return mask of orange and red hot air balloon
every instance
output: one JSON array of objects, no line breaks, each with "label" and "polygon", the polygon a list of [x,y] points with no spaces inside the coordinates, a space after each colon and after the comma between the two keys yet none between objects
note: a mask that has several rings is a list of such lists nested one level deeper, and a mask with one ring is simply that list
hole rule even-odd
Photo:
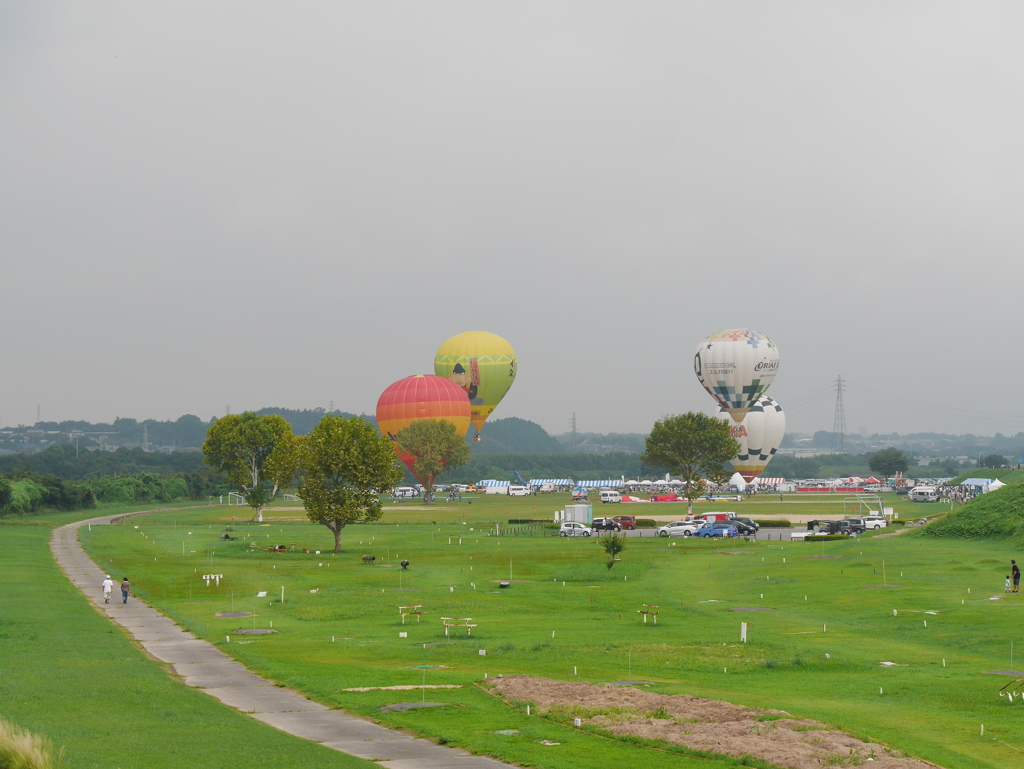
[{"label": "orange and red hot air balloon", "polygon": [[[434,375],[414,375],[400,380],[387,387],[379,398],[376,409],[376,416],[380,433],[394,442],[398,431],[419,419],[443,419],[453,423],[458,434],[465,436],[471,420],[471,405],[463,389],[448,379]],[[412,473],[415,457],[399,453],[396,448],[396,453]]]}]

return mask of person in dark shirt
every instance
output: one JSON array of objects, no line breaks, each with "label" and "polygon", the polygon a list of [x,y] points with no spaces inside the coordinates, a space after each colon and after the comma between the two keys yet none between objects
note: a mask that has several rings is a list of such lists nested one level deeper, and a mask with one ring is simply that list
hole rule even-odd
[{"label": "person in dark shirt", "polygon": [[1013,584],[1013,593],[1019,593],[1020,580],[1021,574],[1020,570],[1015,560],[1011,560],[1011,576]]}]

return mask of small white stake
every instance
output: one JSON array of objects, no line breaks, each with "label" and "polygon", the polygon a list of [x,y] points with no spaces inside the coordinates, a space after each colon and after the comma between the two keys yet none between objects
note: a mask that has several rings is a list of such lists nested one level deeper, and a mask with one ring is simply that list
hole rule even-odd
[{"label": "small white stake", "polygon": [[881,686],[879,690],[880,695],[883,694],[883,690]]},{"label": "small white stake", "polygon": [[830,655],[831,654],[827,653],[825,655],[826,660],[830,660]]},{"label": "small white stake", "polygon": [[984,725],[982,724],[980,728],[980,735],[984,736]]},{"label": "small white stake", "polygon": [[893,609],[893,616],[897,616],[897,609]]},{"label": "small white stake", "polygon": [[230,643],[230,636],[226,636],[226,643]]},{"label": "small white stake", "polygon": [[927,620],[924,620],[924,627],[927,627]]},{"label": "small white stake", "polygon": [[577,668],[578,667],[574,666],[574,676],[577,675]]},{"label": "small white stake", "polygon": [[526,714],[528,717],[531,713],[530,709],[530,705],[527,705],[526,708]]},{"label": "small white stake", "polygon": [[550,637],[555,638],[555,631],[553,629],[552,633],[552,636]]},{"label": "small white stake", "polygon": [[946,661],[944,657],[942,660],[942,665],[945,669],[946,665]]},{"label": "small white stake", "polygon": [[332,643],[335,642],[335,636],[332,636]]},{"label": "small white stake", "polygon": [[827,632],[827,624],[823,624],[823,633],[826,632]]},{"label": "small white stake", "polygon": [[727,673],[727,669],[725,666],[723,669],[723,673]]}]

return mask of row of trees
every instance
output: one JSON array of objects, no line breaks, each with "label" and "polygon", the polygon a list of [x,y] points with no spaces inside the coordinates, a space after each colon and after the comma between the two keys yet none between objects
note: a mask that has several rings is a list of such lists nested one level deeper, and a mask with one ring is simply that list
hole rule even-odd
[{"label": "row of trees", "polygon": [[203,448],[205,461],[224,475],[253,509],[255,520],[262,521],[262,509],[297,478],[299,492],[310,520],[328,527],[335,539],[335,552],[340,551],[340,534],[347,525],[378,520],[382,512],[380,497],[402,481],[403,474],[395,455],[403,456],[430,493],[437,477],[447,468],[466,463],[471,451],[449,421],[417,420],[399,432],[394,445],[363,418],[325,414],[307,436],[295,436],[286,420],[278,415],[262,415],[250,412],[217,419],[209,429]]},{"label": "row of trees", "polygon": [[30,473],[20,473],[14,475],[0,476],[0,517],[11,515],[25,515],[47,510],[65,511],[95,508],[99,503],[122,504],[162,503],[185,499],[206,499],[214,490],[205,474],[186,474],[160,475],[153,473],[106,477],[87,481],[69,481],[55,476]]}]

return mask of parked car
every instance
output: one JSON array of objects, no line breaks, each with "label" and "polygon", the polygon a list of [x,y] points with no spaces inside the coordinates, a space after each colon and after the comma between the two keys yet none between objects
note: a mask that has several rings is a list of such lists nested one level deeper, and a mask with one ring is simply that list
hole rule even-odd
[{"label": "parked car", "polygon": [[619,532],[622,528],[618,522],[611,518],[594,518],[591,528],[595,531],[608,531]]},{"label": "parked car", "polygon": [[525,486],[515,486],[511,485],[507,487],[507,495],[516,497],[521,496],[528,496],[531,492],[530,488]]},{"label": "parked car", "polygon": [[739,535],[748,536],[756,535],[759,527],[748,519],[731,519],[728,523],[736,528]]},{"label": "parked car", "polygon": [[735,524],[736,526],[736,521],[741,522],[749,526],[754,528],[755,532],[760,530],[760,525],[751,519],[746,517],[738,518],[731,519],[727,522]]},{"label": "parked car", "polygon": [[629,530],[634,530],[637,528],[635,516],[627,515],[620,515],[615,517],[612,519],[619,523],[622,529]]},{"label": "parked car", "polygon": [[729,538],[738,536],[738,531],[736,527],[730,523],[719,523],[710,523],[703,526],[695,531],[695,536],[702,537],[725,537]]},{"label": "parked car", "polygon": [[863,516],[861,519],[866,529],[871,530],[876,530],[888,526],[888,519],[884,516]]},{"label": "parked car", "polygon": [[669,536],[692,536],[700,528],[700,524],[692,521],[677,521],[659,527],[657,531],[658,536],[668,537]]},{"label": "parked car", "polygon": [[559,534],[561,537],[580,536],[589,537],[593,534],[591,528],[585,524],[573,521],[568,521],[561,524]]},{"label": "parked car", "polygon": [[812,520],[807,523],[807,531],[817,534],[826,534],[830,535],[841,534],[851,535],[862,533],[866,530],[860,519],[826,520]]}]

